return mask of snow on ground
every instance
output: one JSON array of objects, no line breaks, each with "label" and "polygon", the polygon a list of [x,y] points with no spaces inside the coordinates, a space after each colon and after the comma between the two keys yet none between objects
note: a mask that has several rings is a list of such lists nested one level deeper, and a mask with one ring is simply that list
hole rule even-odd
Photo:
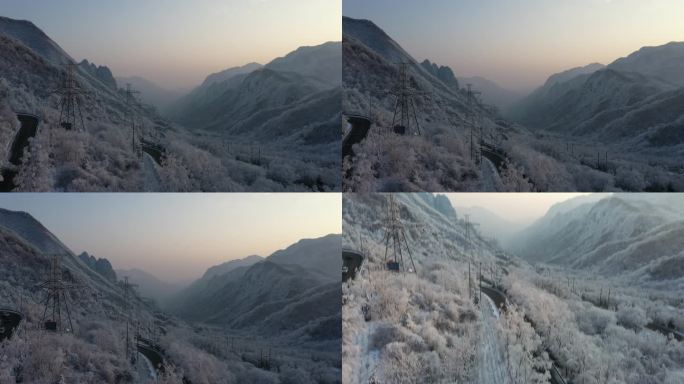
[{"label": "snow on ground", "polygon": [[144,187],[145,191],[150,192],[162,190],[160,188],[160,182],[156,164],[153,158],[147,153],[143,153],[143,157],[142,161],[143,163],[144,183]]},{"label": "snow on ground", "polygon": [[371,336],[375,333],[377,326],[376,322],[369,322],[366,330],[359,333],[356,339],[359,346],[364,351],[360,368],[359,377],[359,381],[362,383],[368,383],[373,378],[379,361],[380,353],[378,350],[371,350],[369,344]]},{"label": "snow on ground", "polygon": [[138,358],[137,362],[136,367],[141,383],[145,383],[156,382],[157,378],[157,373],[152,364],[147,357],[142,354],[138,353]]},{"label": "snow on ground", "polygon": [[480,307],[481,317],[481,321],[483,325],[483,338],[481,341],[480,358],[481,363],[478,368],[478,383],[483,384],[504,384],[509,383],[506,373],[506,365],[500,345],[498,341],[497,323],[499,318],[499,313],[493,301],[487,295],[483,295],[484,301]]},{"label": "snow on ground", "polygon": [[487,158],[483,157],[481,164],[482,180],[482,185],[481,190],[483,191],[500,192],[505,190],[504,186],[494,164]]}]

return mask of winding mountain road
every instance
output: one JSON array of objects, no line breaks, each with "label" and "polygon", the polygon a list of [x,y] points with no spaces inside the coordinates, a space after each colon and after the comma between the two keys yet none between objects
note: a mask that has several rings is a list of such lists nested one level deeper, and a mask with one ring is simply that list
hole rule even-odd
[{"label": "winding mountain road", "polygon": [[485,295],[481,307],[482,322],[484,327],[481,342],[479,371],[477,375],[478,379],[477,382],[483,384],[505,384],[509,383],[508,377],[506,373],[506,364],[503,352],[498,341],[498,336],[497,323],[499,316],[499,310],[494,301],[489,296]]}]

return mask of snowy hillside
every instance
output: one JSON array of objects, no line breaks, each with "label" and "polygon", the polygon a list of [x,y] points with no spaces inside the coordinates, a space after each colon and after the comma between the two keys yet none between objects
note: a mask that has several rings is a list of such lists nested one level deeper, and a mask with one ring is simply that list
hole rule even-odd
[{"label": "snowy hillside", "polygon": [[662,46],[644,47],[626,57],[618,59],[607,67],[620,71],[637,72],[649,76],[656,77],[666,82],[680,87],[684,87],[684,42],[671,42]]},{"label": "snowy hillside", "polygon": [[200,280],[213,278],[215,276],[219,276],[241,267],[248,267],[254,264],[263,260],[263,257],[256,255],[252,255],[241,259],[233,260],[226,262],[216,266],[210,267],[205,273]]},{"label": "snowy hillside", "polygon": [[[169,308],[174,312],[193,321],[222,324],[231,328],[257,328],[260,332],[275,333],[286,330],[293,331],[304,326],[314,319],[327,319],[339,311],[339,286],[341,263],[340,235],[330,235],[322,238],[303,240],[260,261],[249,259],[255,263],[234,264],[229,270],[218,273],[214,270],[181,292],[169,302]],[[302,313],[319,314],[308,318],[300,317]]]},{"label": "snowy hillside", "polygon": [[[339,90],[327,90],[288,97],[287,93],[299,84],[297,75],[289,72],[280,76],[270,73],[256,77],[243,91],[242,97],[234,95],[230,100],[241,103],[234,107],[219,105],[201,111],[189,112],[191,120],[204,118],[207,125],[186,127],[168,122],[150,106],[129,98],[106,65],[82,61],[74,70],[75,80],[85,92],[79,97],[84,125],[78,115],[75,130],[65,130],[60,124],[60,97],[57,92],[64,84],[68,72],[63,64],[74,61],[56,44],[32,23],[3,18],[0,23],[0,155],[3,171],[2,189],[16,191],[328,191],[341,189],[339,170]],[[11,149],[15,138],[23,135],[16,115],[20,113],[36,115],[39,120],[35,137],[25,137],[27,146]],[[225,113],[247,110],[251,115],[242,117],[228,136],[216,115],[202,117],[201,113]],[[269,81],[274,81],[270,89],[280,89],[272,99],[268,98]],[[246,97],[252,90],[262,98]],[[302,89],[311,90],[312,84],[302,84]],[[10,163],[10,155],[19,160]],[[319,86],[323,81],[313,80]],[[267,103],[261,109],[259,102]]]},{"label": "snowy hillside", "polygon": [[[551,76],[545,85],[511,108],[508,115],[542,135],[564,137],[582,147],[589,146],[592,139],[604,144],[606,149],[620,159],[615,173],[624,173],[616,178],[616,186],[632,190],[682,190],[682,175],[679,165],[684,157],[684,136],[681,128],[684,121],[684,113],[680,107],[684,101],[684,43],[672,43],[656,47],[645,47],[604,67],[594,64]],[[670,174],[658,176],[654,179],[652,175],[665,172]]]},{"label": "snowy hillside", "polygon": [[[364,192],[370,191],[475,190],[492,190],[497,183],[505,189],[509,180],[499,181],[497,175],[490,175],[491,169],[484,166],[480,168],[471,157],[469,152],[470,128],[472,124],[471,111],[483,125],[482,135],[487,141],[498,143],[502,138],[501,133],[509,129],[496,124],[497,117],[490,107],[474,100],[469,108],[467,93],[462,84],[458,87],[456,79],[430,64],[418,62],[379,27],[370,21],[343,17],[343,112],[348,115],[370,115],[372,125],[367,137],[353,148],[354,155],[346,158],[343,166],[345,174],[345,190]],[[404,69],[407,85],[415,95],[411,97],[409,126],[405,135],[394,135],[392,126],[398,88]],[[519,176],[513,166],[509,168],[510,179],[515,179]],[[481,134],[477,128],[476,137]]]},{"label": "snowy hillside", "polygon": [[684,222],[682,218],[684,203],[674,195],[658,197],[616,195],[603,198],[597,202],[588,202],[568,210],[559,212],[552,210],[544,217],[521,233],[515,242],[521,256],[527,260],[594,272],[608,276],[625,275],[632,280],[655,285],[684,287]]},{"label": "snowy hillside", "polygon": [[285,160],[274,161],[269,171],[271,177],[285,185],[294,184],[304,184],[315,190],[339,190],[339,121],[341,48],[339,43],[331,42],[312,47],[302,47],[281,58],[276,59],[262,67],[256,64],[250,64],[209,76],[203,84],[169,108],[168,115],[171,119],[194,130],[205,130],[220,137],[234,148],[244,151],[250,147],[252,162],[262,163],[261,155],[277,154]]},{"label": "snowy hillside", "polygon": [[[417,265],[417,273],[392,272],[384,266],[385,241],[382,220],[386,216],[388,199],[386,194],[347,194],[343,202],[344,247],[361,251],[365,257],[356,277],[343,286],[343,382],[351,384],[374,382],[411,383],[415,382],[496,384],[519,383],[603,382],[608,383],[676,383],[684,377],[683,343],[674,339],[667,328],[683,329],[684,302],[681,298],[682,286],[670,285],[668,290],[636,289],[631,281],[604,277],[592,270],[582,273],[560,267],[532,266],[523,260],[504,252],[474,231],[472,251],[466,247],[464,223],[460,216],[442,214],[436,207],[436,196],[422,194],[395,194],[409,246]],[[667,203],[642,196],[626,196],[621,203],[609,203],[617,198],[605,197],[595,205],[650,203],[654,206]],[[480,301],[477,277],[482,262],[484,292]],[[562,248],[550,242],[539,246],[550,255]],[[652,248],[653,244],[641,249],[665,255],[666,248]],[[613,228],[619,228],[623,217],[613,217]],[[474,289],[469,290],[469,258],[471,279]],[[557,209],[561,216],[574,210]],[[627,221],[625,233],[633,227]]]},{"label": "snowy hillside", "polygon": [[[131,287],[126,295],[123,283],[109,280],[82,262],[41,224],[26,213],[3,210],[0,217],[0,288],[0,312],[4,321],[9,310],[19,312],[24,316],[11,338],[0,341],[0,382],[53,383],[91,382],[140,384],[154,382],[170,384],[202,383],[244,383],[248,384],[310,382],[333,384],[340,382],[340,364],[339,347],[340,329],[339,282],[310,293],[307,297],[279,309],[282,317],[257,318],[272,331],[258,334],[229,332],[222,328],[191,325],[160,311],[145,300]],[[51,319],[50,313],[44,318],[45,290],[36,287],[48,279],[54,252],[61,255],[62,271],[58,274],[67,286],[60,306],[65,332],[47,332],[42,321]],[[150,362],[135,341],[134,336],[139,333],[161,354],[163,367],[156,371]],[[126,337],[128,333],[130,350],[126,352]],[[297,329],[283,337],[293,326]],[[252,280],[258,281],[261,276],[255,275]],[[339,247],[334,250],[339,259]]]},{"label": "snowy hillside", "polygon": [[343,202],[343,247],[362,251],[366,257],[355,280],[344,285],[343,324],[343,382],[351,384],[373,382],[393,382],[400,383],[427,382],[502,383],[496,379],[507,376],[503,366],[490,366],[501,359],[498,338],[498,320],[491,320],[498,311],[492,308],[486,298],[482,306],[475,304],[468,291],[468,260],[471,261],[473,287],[477,285],[476,278],[480,263],[486,275],[502,260],[496,257],[500,250],[473,231],[472,236],[472,253],[468,248],[465,238],[465,222],[451,210],[443,209],[447,198],[425,194],[396,194],[408,243],[416,265],[417,273],[399,273],[387,271],[384,266],[383,220],[387,211],[387,194],[347,194]]},{"label": "snowy hillside", "polygon": [[11,37],[23,43],[28,47],[54,65],[62,65],[73,61],[69,55],[43,32],[35,26],[32,22],[25,20],[16,20],[0,16],[0,34]]}]

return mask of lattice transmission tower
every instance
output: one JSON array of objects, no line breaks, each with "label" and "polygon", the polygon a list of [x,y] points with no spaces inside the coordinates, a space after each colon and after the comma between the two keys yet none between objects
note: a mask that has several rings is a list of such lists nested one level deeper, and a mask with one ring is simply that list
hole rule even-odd
[{"label": "lattice transmission tower", "polygon": [[[387,215],[384,225],[385,232],[384,236],[385,248],[385,255],[384,259],[386,266],[389,270],[409,272],[415,273],[416,269],[415,265],[405,232],[405,226],[401,219],[400,208],[396,202],[393,194],[388,194]],[[407,270],[404,258],[405,253],[411,265]]]},{"label": "lattice transmission tower", "polygon": [[67,130],[85,131],[85,125],[81,108],[82,101],[82,97],[90,93],[79,84],[75,74],[76,68],[76,63],[67,63],[65,66],[65,76],[63,82],[59,88],[52,93],[60,95],[60,126]]},{"label": "lattice transmission tower", "polygon": [[392,127],[395,133],[402,135],[411,133],[412,123],[414,126],[416,135],[421,135],[421,131],[414,99],[417,96],[427,94],[426,92],[422,92],[417,90],[411,86],[410,77],[408,73],[408,62],[399,62],[399,77],[397,82],[393,88],[389,93],[395,96],[396,100],[392,123]]},{"label": "lattice transmission tower", "polygon": [[[46,292],[45,298],[43,302],[44,309],[41,321],[45,329],[49,331],[60,332],[73,332],[73,325],[69,309],[67,294],[69,290],[79,286],[76,284],[64,282],[61,264],[61,255],[55,254],[52,256],[48,279],[37,286]],[[63,318],[63,313],[65,314],[66,319]]]}]

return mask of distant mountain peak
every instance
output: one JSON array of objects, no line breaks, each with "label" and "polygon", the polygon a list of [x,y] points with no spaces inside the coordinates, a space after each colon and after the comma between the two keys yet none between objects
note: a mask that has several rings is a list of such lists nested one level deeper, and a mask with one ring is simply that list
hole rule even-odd
[{"label": "distant mountain peak", "polygon": [[106,66],[99,66],[94,63],[89,62],[86,58],[79,63],[79,67],[81,68],[97,79],[110,88],[116,90],[118,86],[116,81],[110,69]]},{"label": "distant mountain peak", "polygon": [[431,63],[427,58],[421,64],[422,67],[447,85],[459,90],[459,83],[451,68],[447,66],[440,66],[435,63]]},{"label": "distant mountain peak", "polygon": [[572,68],[568,70],[551,75],[547,80],[544,85],[544,87],[549,87],[555,84],[562,83],[571,79],[577,76],[587,74],[591,74],[600,70],[601,70],[607,67],[600,63],[593,63],[588,65]]},{"label": "distant mountain peak", "polygon": [[208,279],[225,274],[231,271],[241,267],[247,267],[255,264],[265,259],[258,255],[251,255],[244,258],[231,260],[215,266],[213,266],[207,269],[202,278],[203,279]]},{"label": "distant mountain peak", "polygon": [[215,83],[222,82],[228,80],[233,77],[237,75],[246,74],[254,71],[263,67],[261,64],[254,62],[239,66],[237,66],[226,69],[216,73],[210,74],[204,81],[200,87],[205,87]]}]

